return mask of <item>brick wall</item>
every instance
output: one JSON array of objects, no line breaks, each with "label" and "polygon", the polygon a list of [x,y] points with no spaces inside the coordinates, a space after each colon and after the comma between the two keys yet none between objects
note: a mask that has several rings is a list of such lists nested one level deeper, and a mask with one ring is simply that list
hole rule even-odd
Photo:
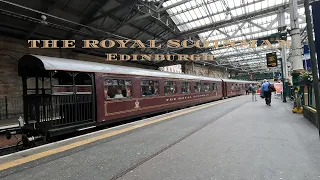
[{"label": "brick wall", "polygon": [[223,70],[206,66],[194,65],[193,65],[190,63],[187,64],[185,64],[185,74],[189,74],[196,75],[204,76],[218,78],[228,78],[229,73]]}]

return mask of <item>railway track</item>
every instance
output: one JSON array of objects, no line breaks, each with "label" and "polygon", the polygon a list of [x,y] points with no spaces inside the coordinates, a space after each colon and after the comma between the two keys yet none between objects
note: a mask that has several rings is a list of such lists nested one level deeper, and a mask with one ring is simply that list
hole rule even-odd
[{"label": "railway track", "polygon": [[15,145],[11,145],[7,147],[1,148],[0,149],[0,157],[6,155],[21,151],[23,150],[32,148],[40,146],[47,144],[46,142],[38,142],[32,145],[32,147],[23,147],[23,145],[21,139],[17,138],[17,143]]},{"label": "railway track", "polygon": [[18,147],[16,145],[12,145],[14,146],[11,146],[3,148],[0,149],[0,156],[2,156],[14,153],[20,151]]}]

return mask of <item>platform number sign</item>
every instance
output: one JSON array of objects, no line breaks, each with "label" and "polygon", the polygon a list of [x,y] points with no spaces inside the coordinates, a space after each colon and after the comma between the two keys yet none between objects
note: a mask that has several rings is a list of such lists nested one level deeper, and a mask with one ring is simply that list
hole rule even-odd
[{"label": "platform number sign", "polygon": [[267,62],[267,67],[277,67],[278,63],[277,65],[277,57],[276,52],[272,52],[274,53],[270,53],[266,54]]}]

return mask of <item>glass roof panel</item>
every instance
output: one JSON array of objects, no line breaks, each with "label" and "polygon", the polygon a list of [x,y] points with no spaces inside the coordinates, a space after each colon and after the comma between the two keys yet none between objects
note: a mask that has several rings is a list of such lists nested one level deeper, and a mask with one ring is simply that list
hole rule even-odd
[{"label": "glass roof panel", "polygon": [[[167,12],[179,29],[187,34],[191,31],[192,32],[200,30],[199,36],[201,39],[216,40],[223,40],[227,39],[234,40],[243,40],[247,39],[250,40],[265,37],[278,32],[277,11],[271,12],[267,14],[259,14],[253,17],[249,15],[247,20],[244,18],[239,21],[238,20],[225,25],[224,24],[229,18],[233,19],[246,14],[258,13],[259,11],[267,9],[271,7],[282,7],[285,3],[288,8],[289,1],[291,0],[190,0],[190,1],[168,9]],[[220,56],[227,61],[241,60],[251,58],[256,58],[260,59],[265,57],[266,52],[271,51],[263,47],[252,49],[236,47],[236,48],[221,49],[211,51],[215,55]],[[299,26],[302,30],[305,26],[304,10],[303,5],[299,5],[298,11],[299,15]],[[285,23],[290,29],[290,14],[287,7],[285,15]],[[169,0],[163,3],[164,7],[176,4],[177,2],[181,2],[183,0]],[[208,30],[204,32],[201,32],[202,27],[213,24],[212,29],[207,28]],[[288,40],[292,39],[288,35]],[[215,29],[216,25],[219,31]],[[243,62],[239,64],[246,64]],[[257,59],[251,61],[257,61]]]}]

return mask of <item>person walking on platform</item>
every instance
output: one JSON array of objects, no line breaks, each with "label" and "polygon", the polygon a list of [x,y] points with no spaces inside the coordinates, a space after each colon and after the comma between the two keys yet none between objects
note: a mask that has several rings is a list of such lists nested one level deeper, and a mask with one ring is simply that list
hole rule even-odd
[{"label": "person walking on platform", "polygon": [[252,95],[252,101],[257,101],[256,95],[257,91],[257,87],[256,84],[252,84],[254,85],[250,86],[250,88]]},{"label": "person walking on platform", "polygon": [[269,89],[270,83],[265,79],[263,82],[262,86],[261,87],[261,92],[263,92],[263,95],[265,98],[266,105],[271,106],[271,91],[269,91]]}]

